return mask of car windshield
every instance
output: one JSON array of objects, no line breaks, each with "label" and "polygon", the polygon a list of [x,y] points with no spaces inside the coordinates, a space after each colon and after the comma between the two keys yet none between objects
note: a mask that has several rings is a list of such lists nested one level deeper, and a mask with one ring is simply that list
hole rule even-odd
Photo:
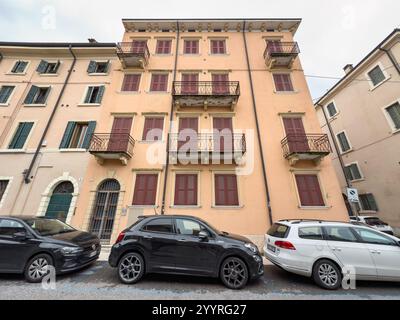
[{"label": "car windshield", "polygon": [[35,231],[42,236],[51,236],[70,232],[75,231],[75,229],[59,220],[53,219],[48,219],[39,218],[35,219],[32,219],[24,221]]},{"label": "car windshield", "polygon": [[378,218],[365,218],[365,222],[369,225],[375,226],[378,225],[385,225],[385,223]]}]

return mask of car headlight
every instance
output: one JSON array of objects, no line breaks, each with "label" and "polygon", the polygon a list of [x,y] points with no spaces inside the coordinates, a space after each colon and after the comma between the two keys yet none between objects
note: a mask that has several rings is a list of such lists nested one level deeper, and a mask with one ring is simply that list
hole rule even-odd
[{"label": "car headlight", "polygon": [[65,247],[61,248],[61,251],[63,255],[75,255],[83,251],[83,249],[78,247]]},{"label": "car headlight", "polygon": [[254,244],[250,243],[246,243],[244,246],[248,249],[253,253],[256,254],[258,253],[258,249]]}]

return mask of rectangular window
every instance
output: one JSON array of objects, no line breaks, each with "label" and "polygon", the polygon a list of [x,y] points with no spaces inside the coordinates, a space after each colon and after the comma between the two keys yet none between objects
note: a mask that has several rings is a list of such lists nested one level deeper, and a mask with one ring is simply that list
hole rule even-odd
[{"label": "rectangular window", "polygon": [[88,149],[90,145],[90,141],[94,132],[96,125],[96,121],[82,122],[78,122],[70,121],[68,123],[62,139],[60,145],[60,149]]},{"label": "rectangular window", "polygon": [[0,180],[0,203],[2,200],[6,190],[9,183],[9,180]]},{"label": "rectangular window", "polygon": [[237,183],[237,176],[234,174],[215,174],[214,181],[215,179],[215,206],[238,206],[239,204],[238,192]]},{"label": "rectangular window", "polygon": [[34,123],[32,122],[20,122],[18,126],[14,135],[8,147],[8,149],[22,149],[24,146]]},{"label": "rectangular window", "polygon": [[108,71],[110,63],[110,61],[101,62],[95,61],[90,61],[87,71],[88,74],[106,74]]},{"label": "rectangular window", "polygon": [[358,180],[362,178],[359,168],[357,164],[350,164],[352,165],[345,166],[345,172],[347,179],[351,181],[356,180]]},{"label": "rectangular window", "polygon": [[142,138],[143,141],[158,141],[162,140],[163,128],[164,122],[164,118],[160,117],[146,117],[145,120],[144,128]]},{"label": "rectangular window", "polygon": [[359,197],[360,202],[362,209],[362,210],[369,211],[378,211],[378,208],[374,197],[373,194],[369,193],[365,194],[360,194]]},{"label": "rectangular window", "polygon": [[342,132],[338,134],[337,133],[337,138],[342,152],[345,152],[351,149],[349,142],[345,133],[346,132]]},{"label": "rectangular window", "polygon": [[152,74],[151,84],[150,89],[150,91],[157,92],[165,92],[167,91],[168,83],[168,74]]},{"label": "rectangular window", "polygon": [[400,129],[400,105],[397,101],[396,103],[386,108],[386,110],[393,124],[395,130],[396,130]]},{"label": "rectangular window", "polygon": [[374,86],[375,86],[384,81],[386,78],[384,74],[379,65],[375,67],[370,71],[369,70],[368,75]]},{"label": "rectangular window", "polygon": [[211,40],[211,53],[214,54],[226,54],[226,40]]},{"label": "rectangular window", "polygon": [[199,81],[199,75],[194,73],[192,74],[182,74],[181,81],[182,79],[182,83],[181,92],[183,94],[196,94],[198,93]]},{"label": "rectangular window", "polygon": [[15,87],[16,86],[1,86],[0,89],[0,104],[7,104],[9,101],[11,95]]},{"label": "rectangular window", "polygon": [[279,92],[285,92],[294,91],[291,79],[290,74],[274,74],[273,76],[275,84],[276,91]]},{"label": "rectangular window", "polygon": [[147,41],[145,40],[135,40],[133,41],[132,42],[131,52],[134,53],[139,53],[141,54],[145,52],[146,50],[147,45]]},{"label": "rectangular window", "polygon": [[175,179],[175,190],[174,205],[179,206],[194,206],[198,204],[198,189],[197,191],[198,183],[198,174],[176,174]]},{"label": "rectangular window", "polygon": [[229,74],[212,74],[212,88],[213,94],[220,95],[230,94],[229,78]]},{"label": "rectangular window", "polygon": [[123,83],[122,86],[122,91],[125,92],[137,92],[139,89],[139,87],[141,76],[140,74],[126,74],[124,77]]},{"label": "rectangular window", "polygon": [[199,54],[199,40],[184,40],[184,54]]},{"label": "rectangular window", "polygon": [[11,73],[20,74],[20,73],[24,73],[28,64],[28,62],[27,61],[23,61],[19,60],[18,62],[17,60],[13,67],[11,71]]},{"label": "rectangular window", "polygon": [[322,228],[320,227],[305,227],[303,228],[299,228],[298,232],[299,238],[311,240],[323,240],[323,235]]},{"label": "rectangular window", "polygon": [[89,86],[87,90],[87,92],[84,101],[85,104],[100,104],[102,100],[104,94],[105,88],[105,86]]},{"label": "rectangular window", "polygon": [[172,40],[157,40],[156,50],[156,54],[170,54],[171,52],[171,48]]},{"label": "rectangular window", "polygon": [[36,71],[41,74],[56,74],[58,70],[60,65],[60,61],[54,62],[48,62],[44,60],[41,60]]},{"label": "rectangular window", "polygon": [[158,181],[158,174],[136,174],[136,180],[134,193],[133,204],[134,205],[148,206],[149,205],[154,206],[156,202],[157,187]]},{"label": "rectangular window", "polygon": [[323,206],[325,205],[319,183],[317,175],[311,174],[298,174],[295,175],[298,192],[300,200],[301,206]]},{"label": "rectangular window", "polygon": [[328,104],[326,108],[328,113],[329,117],[333,117],[334,116],[338,113],[335,105],[332,101],[331,103]]},{"label": "rectangular window", "polygon": [[40,87],[33,85],[32,86],[24,102],[24,104],[29,105],[33,104],[42,105],[46,104],[47,98],[50,92],[51,87]]}]

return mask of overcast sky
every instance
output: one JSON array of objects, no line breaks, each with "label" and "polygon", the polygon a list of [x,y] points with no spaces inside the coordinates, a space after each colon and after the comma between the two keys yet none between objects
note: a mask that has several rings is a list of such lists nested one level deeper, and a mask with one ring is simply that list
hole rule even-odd
[{"label": "overcast sky", "polygon": [[[89,36],[103,42],[117,42],[121,40],[123,32],[121,18],[302,18],[303,20],[296,36],[302,53],[301,58],[306,75],[337,77],[343,77],[343,67],[348,63],[357,63],[395,28],[400,26],[400,0],[286,0],[282,1],[270,0],[179,0],[30,0],[0,0],[0,41],[86,41]],[[337,81],[307,77],[313,98],[318,98]]]}]

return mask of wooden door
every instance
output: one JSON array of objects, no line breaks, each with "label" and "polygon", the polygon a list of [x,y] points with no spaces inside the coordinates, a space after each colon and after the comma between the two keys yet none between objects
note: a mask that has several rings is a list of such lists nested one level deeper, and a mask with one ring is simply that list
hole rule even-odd
[{"label": "wooden door", "polygon": [[288,117],[283,119],[289,148],[290,153],[308,152],[309,148],[307,138],[301,117]]},{"label": "wooden door", "polygon": [[178,148],[179,151],[184,145],[183,151],[187,153],[192,152],[190,153],[197,152],[198,146],[198,118],[185,117],[179,119],[179,127]]},{"label": "wooden door", "polygon": [[107,151],[114,152],[125,152],[128,150],[128,146],[130,135],[131,128],[132,124],[132,117],[119,117],[121,118],[116,117],[114,120]]},{"label": "wooden door", "polygon": [[184,94],[190,94],[194,95],[198,93],[198,78],[199,78],[198,74],[182,74],[182,82],[181,93]]},{"label": "wooden door", "polygon": [[227,152],[233,152],[233,132],[232,117],[213,117],[214,139],[214,152],[218,152],[222,153]]}]

